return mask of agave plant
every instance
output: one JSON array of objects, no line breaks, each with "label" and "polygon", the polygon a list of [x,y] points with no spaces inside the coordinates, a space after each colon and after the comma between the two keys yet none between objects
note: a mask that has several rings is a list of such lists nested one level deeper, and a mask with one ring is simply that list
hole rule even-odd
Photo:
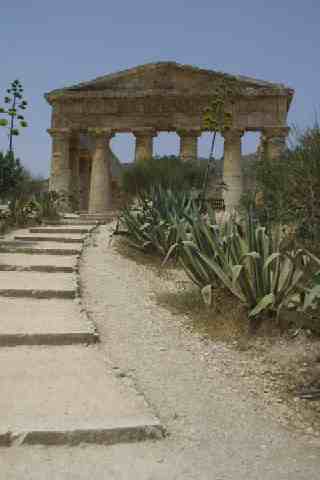
[{"label": "agave plant", "polygon": [[142,195],[137,199],[135,204],[122,210],[120,217],[121,224],[126,228],[126,232],[131,242],[135,247],[144,251],[153,250],[157,251],[161,256],[165,256],[170,247],[178,241],[181,235],[184,230],[183,226],[192,219],[199,217],[199,210],[196,200],[192,194],[184,192],[174,192],[159,186],[152,188],[150,192]]},{"label": "agave plant", "polygon": [[53,220],[59,217],[58,209],[59,210],[60,195],[54,191],[49,192],[43,192],[35,195],[31,201],[34,205],[37,211],[37,220],[41,222],[44,219],[48,219]]},{"label": "agave plant", "polygon": [[221,284],[249,308],[249,317],[253,318],[262,313],[268,311],[278,315],[282,307],[288,305],[295,297],[299,296],[306,282],[306,274],[310,261],[320,261],[309,252],[302,249],[282,252],[280,248],[280,228],[273,236],[267,234],[265,228],[261,226],[256,226],[248,219],[244,227],[237,224],[234,219],[230,219],[227,223],[222,226],[211,225],[203,221],[198,221],[192,224],[192,228],[184,234],[184,239],[173,245],[167,254],[167,258],[177,249],[179,261],[190,278],[200,287],[205,303],[212,303],[212,287]]}]

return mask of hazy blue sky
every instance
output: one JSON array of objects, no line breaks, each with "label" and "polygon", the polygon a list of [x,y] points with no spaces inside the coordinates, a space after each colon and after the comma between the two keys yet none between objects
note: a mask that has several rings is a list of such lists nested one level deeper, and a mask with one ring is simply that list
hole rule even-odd
[{"label": "hazy blue sky", "polygon": [[[27,115],[30,126],[17,141],[16,150],[25,165],[34,172],[47,175],[49,170],[50,148],[50,138],[46,131],[50,121],[50,108],[43,97],[43,93],[52,89],[148,62],[168,60],[284,83],[295,88],[296,94],[289,118],[289,123],[296,123],[302,127],[313,122],[316,111],[319,107],[320,69],[319,55],[320,49],[320,0],[147,0],[90,1],[76,0],[1,0],[0,13],[0,41],[1,63],[0,91],[1,97],[10,81],[18,77],[23,83],[30,106]],[[161,134],[155,143],[156,154],[177,153],[179,139],[173,134]],[[133,156],[133,137],[120,135],[113,141],[113,148],[122,160],[127,161]],[[207,157],[209,146],[208,135],[204,135],[200,142],[200,154]],[[255,138],[249,134],[244,141],[244,151],[254,150]],[[6,149],[7,140],[4,131],[0,131],[0,149]]]}]

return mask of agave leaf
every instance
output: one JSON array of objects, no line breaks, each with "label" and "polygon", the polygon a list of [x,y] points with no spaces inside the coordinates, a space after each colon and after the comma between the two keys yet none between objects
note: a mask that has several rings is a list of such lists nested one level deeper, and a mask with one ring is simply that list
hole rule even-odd
[{"label": "agave leaf", "polygon": [[316,284],[313,288],[309,290],[305,297],[304,303],[303,306],[303,310],[305,311],[309,308],[311,308],[315,306],[316,302],[320,302],[320,284]]},{"label": "agave leaf", "polygon": [[243,265],[236,265],[232,267],[232,282],[233,286],[235,286],[237,282],[241,272],[243,268]]},{"label": "agave leaf", "polygon": [[309,251],[310,250],[305,249],[304,251],[307,255],[311,259],[318,265],[320,266],[320,258],[319,258]]},{"label": "agave leaf", "polygon": [[261,256],[258,252],[255,251],[249,252],[241,256],[240,261],[241,265],[247,258],[250,259],[254,260],[262,258],[261,257]]},{"label": "agave leaf", "polygon": [[269,293],[262,298],[254,308],[250,311],[249,316],[249,317],[253,317],[259,315],[263,310],[267,310],[270,306],[274,304],[275,297],[273,293]]},{"label": "agave leaf", "polygon": [[174,251],[178,249],[179,245],[179,243],[174,243],[176,244],[172,244],[170,248],[169,248],[165,257],[162,262],[161,266],[164,266],[167,262],[168,260],[171,256]]},{"label": "agave leaf", "polygon": [[228,289],[242,301],[246,303],[246,299],[244,295],[236,288],[232,285],[232,281],[231,280],[225,273],[215,260],[207,258],[199,252],[199,256],[204,262],[217,276]]},{"label": "agave leaf", "polygon": [[264,263],[263,269],[265,270],[277,259],[281,256],[280,252],[275,252],[268,256]]},{"label": "agave leaf", "polygon": [[209,284],[207,285],[201,289],[201,294],[204,302],[207,306],[211,306],[212,304],[212,286],[213,285]]}]

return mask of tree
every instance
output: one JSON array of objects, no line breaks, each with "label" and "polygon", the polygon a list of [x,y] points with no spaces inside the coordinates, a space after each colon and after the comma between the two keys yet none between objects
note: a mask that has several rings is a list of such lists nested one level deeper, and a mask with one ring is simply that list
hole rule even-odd
[{"label": "tree", "polygon": [[20,163],[19,159],[15,158],[12,152],[8,152],[5,154],[0,151],[0,196],[2,200],[8,200],[16,194],[19,187],[25,180],[26,175],[26,171]]},{"label": "tree", "polygon": [[0,114],[5,115],[7,118],[0,119],[0,125],[8,129],[9,145],[9,149],[8,151],[10,155],[13,154],[13,137],[19,135],[21,131],[17,127],[17,121],[22,129],[28,126],[24,116],[21,111],[26,110],[28,103],[23,97],[23,92],[24,90],[20,81],[17,79],[12,82],[7,90],[7,94],[4,98],[4,102],[7,106],[7,108],[3,107],[0,107]]},{"label": "tree", "polygon": [[263,155],[261,159],[252,164],[250,168],[255,188],[243,196],[242,201],[243,206],[253,212],[260,222],[270,228],[275,224],[295,225],[299,240],[310,242],[314,244],[318,243],[320,238],[320,127],[316,125],[296,135],[294,145],[282,154],[281,158],[271,159]]}]

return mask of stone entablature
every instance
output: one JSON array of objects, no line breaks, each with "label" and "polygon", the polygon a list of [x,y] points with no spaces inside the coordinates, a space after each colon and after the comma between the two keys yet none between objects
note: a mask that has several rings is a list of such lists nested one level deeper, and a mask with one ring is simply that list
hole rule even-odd
[{"label": "stone entablature", "polygon": [[[71,100],[66,99],[60,100],[56,99],[53,103],[52,128],[76,127],[82,131],[97,125],[115,129],[122,132],[130,132],[139,127],[149,126],[158,130],[160,126],[163,131],[174,131],[190,126],[203,129],[202,115],[210,100],[209,96],[194,98],[175,97],[171,98],[153,98],[117,99],[113,98],[100,100],[94,96],[91,100],[84,99],[80,96]],[[259,99],[241,100],[230,107],[233,114],[235,127],[244,128],[249,131],[259,131],[265,126],[286,125],[287,108],[282,96]]]},{"label": "stone entablature", "polygon": [[[95,80],[48,93],[45,97],[52,106],[52,123],[50,131],[53,140],[52,169],[50,186],[59,190],[66,188],[80,196],[85,181],[90,181],[89,198],[85,203],[82,197],[79,201],[82,207],[87,203],[91,211],[101,210],[103,201],[93,201],[91,197],[96,197],[95,186],[100,190],[104,188],[101,198],[105,198],[105,208],[111,207],[110,185],[111,177],[110,168],[102,169],[102,163],[110,161],[109,141],[113,133],[130,132],[136,136],[135,161],[142,161],[152,156],[153,146],[153,138],[161,131],[177,132],[181,139],[180,154],[184,160],[196,158],[198,138],[203,131],[203,112],[210,102],[216,81],[229,78],[238,83],[238,93],[236,99],[229,106],[233,119],[231,130],[225,137],[226,159],[225,176],[233,186],[227,195],[229,205],[235,206],[240,198],[242,181],[238,173],[241,153],[241,136],[236,132],[255,131],[262,131],[262,146],[273,157],[279,154],[284,145],[288,130],[286,122],[288,111],[294,91],[282,85],[238,76],[234,76],[169,62],[160,62],[101,77]],[[81,143],[79,138],[82,133],[95,139],[96,147],[92,153],[90,170],[81,164]],[[101,154],[102,137],[96,134],[99,129],[105,139],[105,155]],[[88,179],[79,178],[85,170]],[[103,188],[102,177],[107,183]],[[63,171],[64,179],[60,178]]]}]

